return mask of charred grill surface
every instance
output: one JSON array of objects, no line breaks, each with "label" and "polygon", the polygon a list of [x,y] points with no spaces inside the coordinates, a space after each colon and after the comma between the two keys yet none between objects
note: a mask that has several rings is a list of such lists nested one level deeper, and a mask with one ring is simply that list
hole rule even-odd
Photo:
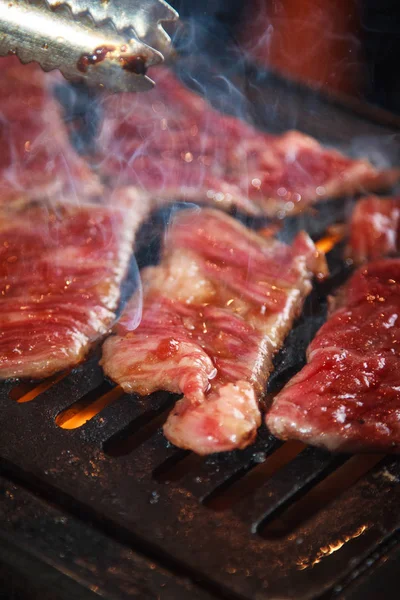
[{"label": "charred grill surface", "polygon": [[[376,565],[398,542],[400,487],[400,461],[380,455],[336,456],[292,442],[278,442],[262,428],[254,445],[242,451],[202,458],[173,447],[162,436],[162,426],[175,399],[163,392],[141,399],[127,395],[104,379],[96,355],[72,371],[38,384],[1,383],[0,389],[0,512],[1,518],[0,537],[13,553],[17,549],[34,573],[37,558],[55,579],[57,594],[74,585],[84,590],[88,598],[100,593],[107,598],[183,598],[205,600],[218,597],[235,599],[296,598],[368,597],[353,579],[361,573],[361,587],[372,565]],[[348,145],[354,137],[370,141],[372,148],[381,148],[382,159],[395,162],[396,131],[392,125],[379,125],[380,115],[369,119],[348,107],[341,108],[312,92],[259,72],[251,74],[246,92],[262,126],[271,124],[265,108],[275,96],[274,128],[297,127],[326,141]],[[351,272],[342,261],[339,246],[329,254],[332,276],[327,282],[316,286],[284,347],[275,360],[275,369],[267,393],[273,395],[302,364],[307,344],[325,318],[327,297]],[[279,236],[288,240],[304,225],[316,239],[329,224],[341,219],[348,202],[344,199],[337,207],[321,206],[320,212],[288,221]],[[157,261],[160,237],[169,212],[164,210],[143,227],[139,237],[138,264],[143,266]],[[137,270],[133,262],[122,300],[133,288]],[[248,225],[259,224],[245,218]]]}]

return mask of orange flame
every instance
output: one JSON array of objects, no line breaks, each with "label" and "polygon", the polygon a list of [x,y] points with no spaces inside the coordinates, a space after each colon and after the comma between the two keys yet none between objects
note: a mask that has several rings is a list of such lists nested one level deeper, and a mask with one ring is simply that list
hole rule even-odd
[{"label": "orange flame", "polygon": [[315,559],[305,558],[299,559],[297,562],[297,567],[299,570],[303,570],[314,567],[316,564],[320,563],[322,559],[327,557],[341,549],[345,544],[359,537],[368,529],[369,525],[365,524],[357,529],[354,533],[344,536],[333,542],[325,546],[322,546],[316,554]]},{"label": "orange flame", "polygon": [[34,400],[38,396],[43,393],[63,379],[64,379],[69,372],[69,371],[63,373],[59,373],[39,383],[23,383],[19,384],[10,391],[10,398],[20,403],[25,403]]},{"label": "orange flame", "polygon": [[339,242],[343,239],[344,235],[343,231],[339,229],[332,229],[327,236],[325,236],[319,240],[315,244],[317,250],[326,254]]},{"label": "orange flame", "polygon": [[87,406],[83,406],[79,404],[79,401],[74,405],[59,414],[56,419],[56,424],[63,429],[75,429],[80,427],[90,420],[105,408],[121,397],[124,392],[121,387],[117,386],[105,394],[96,399],[95,401]]}]

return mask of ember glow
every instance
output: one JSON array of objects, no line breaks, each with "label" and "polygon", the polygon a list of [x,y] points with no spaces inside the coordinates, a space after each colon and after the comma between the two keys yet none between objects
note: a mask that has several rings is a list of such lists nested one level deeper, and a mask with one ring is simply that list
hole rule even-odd
[{"label": "ember glow", "polygon": [[107,393],[101,396],[87,406],[82,406],[79,402],[58,415],[56,419],[56,424],[63,429],[75,429],[81,427],[108,406],[118,400],[124,393],[122,389],[118,386]]},{"label": "ember glow", "polygon": [[48,390],[55,385],[65,378],[68,373],[63,372],[52,377],[46,379],[39,384],[35,383],[22,383],[16,386],[11,390],[9,395],[12,399],[17,401],[18,403],[22,403],[29,402],[33,400],[41,394]]},{"label": "ember glow", "polygon": [[322,238],[315,243],[317,250],[325,254],[326,254],[333,249],[335,245],[343,239],[344,235],[342,231],[338,230],[339,231],[332,231],[332,233]]},{"label": "ember glow", "polygon": [[333,542],[321,547],[316,554],[314,558],[304,557],[306,558],[300,558],[297,562],[297,569],[302,570],[312,568],[323,560],[341,549],[344,545],[361,536],[368,530],[369,526],[368,524],[363,524],[352,533],[339,538]]}]

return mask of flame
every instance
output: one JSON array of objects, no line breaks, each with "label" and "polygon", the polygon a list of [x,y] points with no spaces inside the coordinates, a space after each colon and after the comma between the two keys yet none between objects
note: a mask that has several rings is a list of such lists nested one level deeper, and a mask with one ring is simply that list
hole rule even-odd
[{"label": "flame", "polygon": [[106,407],[117,400],[124,393],[121,387],[117,386],[105,394],[101,396],[92,403],[87,406],[83,407],[78,403],[59,414],[56,420],[56,424],[63,429],[75,429],[80,427],[90,420]]},{"label": "flame", "polygon": [[350,541],[359,537],[368,529],[369,525],[364,524],[351,534],[344,536],[333,542],[325,546],[321,546],[316,555],[314,559],[307,558],[300,558],[296,563],[299,570],[303,570],[314,567],[316,564],[320,563],[322,559],[327,557],[341,549],[344,545]]},{"label": "flame", "polygon": [[325,236],[316,242],[315,245],[319,252],[328,253],[338,242],[342,240],[344,236],[343,231],[337,230],[331,230],[327,236]]},{"label": "flame", "polygon": [[282,225],[278,224],[272,224],[270,225],[257,230],[257,233],[262,236],[268,238],[273,236],[277,234],[282,229]]},{"label": "flame", "polygon": [[69,371],[60,373],[47,379],[39,384],[21,384],[15,387],[10,393],[10,397],[15,400],[19,403],[24,403],[29,402],[33,400],[38,396],[43,393],[66,377]]}]

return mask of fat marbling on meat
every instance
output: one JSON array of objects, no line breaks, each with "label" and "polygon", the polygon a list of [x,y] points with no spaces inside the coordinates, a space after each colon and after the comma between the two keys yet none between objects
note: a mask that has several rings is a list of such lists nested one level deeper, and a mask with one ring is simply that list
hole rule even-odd
[{"label": "fat marbling on meat", "polygon": [[367,160],[352,159],[335,150],[326,148],[311,137],[297,131],[290,131],[280,135],[267,134],[236,118],[217,111],[204,99],[184,86],[168,68],[157,68],[151,71],[157,86],[146,95],[128,94],[105,96],[103,100],[104,120],[98,140],[97,168],[109,181],[127,185],[133,185],[157,199],[159,203],[181,200],[211,204],[224,209],[235,206],[244,213],[279,217],[298,212],[321,200],[366,191],[390,187],[399,177],[399,171],[375,169]]},{"label": "fat marbling on meat", "polygon": [[313,275],[325,272],[326,264],[305,232],[299,234],[291,247],[271,237],[263,237],[218,210],[184,210],[175,216],[166,236],[160,265],[142,270],[144,293],[142,321],[135,331],[132,325],[132,313],[136,314],[137,304],[135,296],[127,306],[111,337],[103,345],[102,365],[106,375],[115,381],[126,391],[147,395],[159,389],[183,394],[163,427],[166,437],[178,446],[203,454],[243,448],[253,441],[261,421],[259,402],[272,366],[272,358],[281,345],[311,288]]},{"label": "fat marbling on meat", "polygon": [[295,439],[334,451],[353,452],[367,451],[400,452],[400,374],[399,363],[400,341],[400,259],[380,259],[358,269],[337,297],[337,306],[332,315],[319,331],[309,347],[307,354],[308,363],[283,389],[276,397],[266,419],[267,425],[273,434],[284,439]]},{"label": "fat marbling on meat", "polygon": [[141,199],[138,203],[130,191],[115,192],[112,208],[93,205],[74,206],[70,204],[54,205],[32,203],[0,208],[0,379],[15,378],[42,378],[77,364],[84,358],[92,344],[107,331],[113,321],[120,294],[120,286],[128,265],[135,233],[145,209]]},{"label": "fat marbling on meat", "polygon": [[400,197],[383,197],[372,196],[361,199],[356,205],[351,218],[348,251],[348,255],[357,263],[375,259],[386,256],[396,254],[399,250],[400,242],[399,238],[400,222]]}]

